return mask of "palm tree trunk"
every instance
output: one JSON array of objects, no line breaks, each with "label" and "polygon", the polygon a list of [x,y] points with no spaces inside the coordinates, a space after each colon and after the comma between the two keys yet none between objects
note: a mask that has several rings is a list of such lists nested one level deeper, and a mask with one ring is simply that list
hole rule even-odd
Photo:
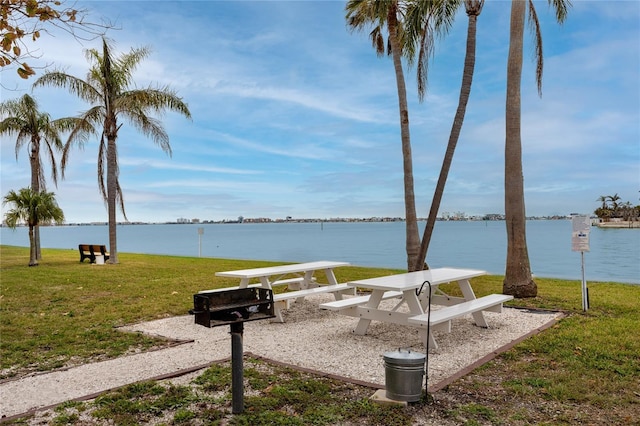
[{"label": "palm tree trunk", "polygon": [[[39,162],[39,138],[36,136],[32,136],[31,141],[30,163],[31,171],[31,189],[36,193],[40,193],[40,180],[41,166]],[[35,258],[40,261],[41,258],[41,249],[40,240],[39,225],[34,225],[34,236]]]},{"label": "palm tree trunk", "polygon": [[29,230],[30,252],[30,257],[29,266],[36,266],[38,265],[38,261],[36,257],[35,235],[35,234],[34,230],[35,226],[29,225]]},{"label": "palm tree trunk", "polygon": [[117,249],[117,219],[116,215],[117,193],[117,174],[118,176],[117,151],[116,142],[115,138],[108,138],[107,145],[107,197],[108,217],[109,239],[109,254],[110,252],[108,263],[116,264],[119,263]]},{"label": "palm tree trunk", "polygon": [[465,59],[458,105],[454,119],[445,155],[429,213],[426,226],[423,235],[419,254],[415,266],[416,271],[424,268],[428,249],[435,225],[438,212],[450,168],[463,123],[470,94],[475,66],[476,35],[477,29],[477,18],[482,10],[483,1],[472,0],[472,1],[465,2],[467,14],[469,18],[468,27]]},{"label": "palm tree trunk", "polygon": [[512,0],[511,11],[509,55],[508,56],[506,109],[505,122],[506,126],[505,157],[505,213],[507,236],[507,254],[505,278],[503,284],[503,292],[519,298],[528,297],[535,297],[537,293],[536,283],[532,280],[526,241],[526,221],[522,161],[521,130],[521,82],[523,55],[523,43],[526,2],[521,0]]},{"label": "palm tree trunk", "polygon": [[402,151],[403,155],[403,164],[406,229],[406,241],[407,263],[408,271],[413,271],[416,260],[419,250],[419,232],[417,222],[412,164],[412,156],[410,138],[408,105],[406,93],[406,89],[401,60],[401,48],[397,39],[397,2],[394,2],[388,13],[388,25],[389,29],[392,54],[396,78],[398,95],[400,119]]}]

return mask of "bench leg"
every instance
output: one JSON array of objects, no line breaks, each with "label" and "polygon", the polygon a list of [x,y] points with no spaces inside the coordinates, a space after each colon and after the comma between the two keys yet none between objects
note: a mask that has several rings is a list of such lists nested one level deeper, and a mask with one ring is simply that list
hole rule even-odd
[{"label": "bench leg", "polygon": [[[370,296],[366,306],[372,308],[377,308],[381,302],[384,292],[380,290],[374,290]],[[361,318],[358,323],[354,331],[357,335],[365,335],[369,325],[371,321],[370,319]]]},{"label": "bench leg", "polygon": [[[318,286],[318,284],[313,281],[313,272],[315,271],[307,271],[304,275],[303,281],[299,284],[300,290],[303,290],[313,288]],[[296,298],[296,302],[301,304],[304,300],[304,296]]]},{"label": "bench leg", "polygon": [[[468,301],[476,299],[475,293],[474,293],[469,281],[467,280],[457,281],[460,289],[463,294],[464,298]],[[480,327],[488,328],[488,324],[484,316],[482,310],[477,312],[473,312],[472,315],[474,319],[475,324]]]},{"label": "bench leg", "polygon": [[[403,292],[403,300],[406,301],[408,307],[411,313],[415,315],[419,315],[425,312],[424,311],[418,296],[416,296],[414,290],[411,290]],[[437,349],[438,346],[434,338],[432,330],[428,333],[426,328],[420,328],[419,331],[419,335],[422,341],[425,345],[427,352],[431,349]],[[429,338],[427,341],[427,334],[429,334]]]},{"label": "bench leg", "polygon": [[438,345],[435,339],[433,334],[433,330],[430,330],[428,342],[427,339],[427,332],[426,328],[424,329],[420,329],[419,331],[419,335],[421,340],[425,346],[427,353],[431,350],[436,350],[438,349]]},{"label": "bench leg", "polygon": [[290,308],[290,303],[291,301],[287,299],[283,300],[279,300],[274,302],[274,313],[275,317],[272,322],[274,322],[285,323],[284,319],[282,315],[282,311]]},{"label": "bench leg", "polygon": [[273,322],[283,323],[285,322],[283,317],[281,308],[276,304],[274,307],[274,311],[275,319],[274,318]]},{"label": "bench leg", "polygon": [[306,289],[315,288],[319,286],[316,279],[314,279],[314,272],[316,271],[307,271],[304,276],[303,285],[304,289]]}]

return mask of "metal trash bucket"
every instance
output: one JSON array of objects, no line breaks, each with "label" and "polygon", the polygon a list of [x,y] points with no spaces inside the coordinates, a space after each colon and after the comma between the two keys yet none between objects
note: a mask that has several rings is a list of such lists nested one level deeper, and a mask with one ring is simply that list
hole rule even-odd
[{"label": "metal trash bucket", "polygon": [[426,356],[424,354],[398,349],[398,351],[390,352],[385,353],[383,357],[385,364],[385,375],[386,397],[392,400],[414,402],[419,401],[421,397],[425,363]]}]

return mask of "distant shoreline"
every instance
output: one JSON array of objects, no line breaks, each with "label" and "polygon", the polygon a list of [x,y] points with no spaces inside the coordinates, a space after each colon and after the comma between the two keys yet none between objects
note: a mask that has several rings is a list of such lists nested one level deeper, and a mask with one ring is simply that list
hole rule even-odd
[{"label": "distant shoreline", "polygon": [[[260,218],[243,218],[243,220],[221,220],[217,221],[211,220],[201,220],[197,219],[189,220],[184,219],[177,221],[153,222],[140,221],[118,222],[117,225],[196,225],[223,224],[265,224],[298,223],[328,223],[387,222],[405,222],[404,218],[396,217],[372,217],[368,218],[330,218],[326,219],[314,218],[290,218],[282,219]],[[449,218],[437,218],[436,221],[455,222],[470,222],[505,221],[504,217],[500,215],[492,215],[483,217],[475,216],[471,217]],[[107,226],[109,222],[103,221],[95,221],[91,222],[72,222],[61,224],[41,224],[41,226]],[[557,220],[569,220],[572,218],[565,216],[533,216],[526,219],[529,220],[553,221]],[[418,222],[426,222],[427,218],[417,218]],[[0,222],[0,227],[6,227],[6,224]],[[17,227],[27,226],[22,224]]]},{"label": "distant shoreline", "polygon": [[[337,223],[344,222],[348,223],[365,222],[403,222],[404,218],[382,218],[374,217],[372,218],[355,218],[307,219],[246,219],[241,222],[228,220],[216,221],[150,222],[137,221],[133,222],[118,222],[117,225],[121,226],[144,225],[191,225],[230,224],[270,224],[293,223]],[[601,228],[630,229],[640,229],[640,221],[616,221],[602,222],[592,219],[592,225]],[[76,222],[60,224],[43,224],[40,226],[107,226],[108,222],[97,221],[99,222]],[[475,218],[453,219],[438,218],[437,221],[454,222],[483,221],[504,221],[504,218]],[[556,217],[530,217],[526,220],[539,220],[543,221],[568,220],[571,218],[554,216]],[[418,222],[426,222],[425,218],[418,218]],[[0,227],[6,227],[6,224],[0,222]],[[17,226],[20,227],[26,227],[25,223]]]}]

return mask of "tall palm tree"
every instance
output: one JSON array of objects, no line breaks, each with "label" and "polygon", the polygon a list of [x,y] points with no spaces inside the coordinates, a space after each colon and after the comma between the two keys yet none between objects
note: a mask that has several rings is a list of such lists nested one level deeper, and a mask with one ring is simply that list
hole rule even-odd
[{"label": "tall palm tree", "polygon": [[[64,118],[52,121],[49,114],[40,111],[36,100],[26,93],[21,98],[0,103],[0,117],[4,117],[0,123],[0,135],[17,135],[15,149],[17,159],[20,149],[24,146],[28,148],[31,173],[31,189],[36,193],[46,190],[46,181],[40,153],[43,149],[51,165],[51,179],[57,187],[58,175],[58,169],[54,152],[62,151],[63,145],[59,133],[69,129],[73,119]],[[34,233],[35,237],[36,259],[41,259],[39,227],[35,226]]]},{"label": "tall palm tree", "polygon": [[[509,53],[507,67],[507,87],[505,117],[506,132],[505,147],[505,214],[507,233],[507,250],[506,269],[502,292],[520,298],[537,296],[537,286],[532,277],[526,241],[526,223],[522,158],[521,123],[521,82],[523,55],[524,22],[527,9],[535,37],[535,50],[537,62],[536,71],[536,80],[539,94],[541,94],[543,65],[542,38],[538,19],[532,0],[512,0],[511,9]],[[563,23],[567,14],[567,8],[570,4],[568,0],[547,0],[555,8],[557,22]]]},{"label": "tall palm tree", "polygon": [[[116,207],[118,203],[125,219],[126,215],[119,179],[117,144],[118,132],[123,124],[118,121],[124,119],[144,134],[152,139],[162,150],[171,155],[169,137],[159,120],[149,115],[151,112],[162,113],[167,109],[175,111],[190,119],[191,115],[187,106],[175,92],[167,87],[150,87],[142,89],[130,88],[133,78],[133,72],[138,64],[151,53],[148,48],[131,49],[129,53],[113,58],[111,45],[103,38],[102,53],[95,49],[86,50],[86,56],[92,65],[85,80],[59,71],[46,73],[34,82],[34,87],[46,85],[66,88],[73,94],[92,105],[91,108],[81,114],[80,119],[71,132],[68,140],[64,147],[61,166],[64,174],[70,148],[75,144],[83,145],[91,134],[98,136],[98,175],[99,189],[106,202],[108,211],[110,263],[118,263],[116,224]],[[106,167],[106,187],[105,184],[105,165]]]},{"label": "tall palm tree", "polygon": [[[401,133],[401,144],[403,157],[406,239],[407,265],[409,271],[413,271],[419,249],[420,242],[415,203],[414,183],[409,124],[409,115],[405,81],[402,63],[404,29],[402,25],[402,4],[397,0],[348,0],[346,7],[346,15],[347,25],[353,30],[361,30],[369,26],[374,27],[370,34],[373,46],[380,57],[386,52],[392,56],[396,79]],[[385,25],[388,31],[388,45],[385,41],[383,32]]]},{"label": "tall palm tree", "polygon": [[53,192],[40,191],[40,192],[35,191],[30,188],[23,188],[16,192],[12,190],[4,197],[3,204],[11,204],[14,206],[9,211],[5,213],[5,223],[11,228],[15,229],[16,226],[23,222],[27,224],[29,228],[30,254],[29,266],[38,266],[38,261],[36,254],[35,237],[34,232],[35,228],[41,223],[45,224],[53,222],[60,224],[64,222],[64,213],[57,203]]},{"label": "tall palm tree", "polygon": [[[466,49],[463,72],[458,105],[452,126],[439,177],[435,188],[429,213],[421,242],[420,251],[414,269],[421,269],[425,263],[428,249],[435,225],[438,211],[445,188],[446,182],[462,127],[471,90],[475,64],[476,38],[477,19],[481,12],[484,4],[484,0],[463,0],[468,18]],[[447,23],[459,5],[460,1],[448,1],[443,5],[449,8],[440,7],[439,19]],[[424,79],[420,70],[424,63],[423,56],[429,50],[421,48],[418,77],[420,97],[424,96],[424,84],[420,84]]]}]

